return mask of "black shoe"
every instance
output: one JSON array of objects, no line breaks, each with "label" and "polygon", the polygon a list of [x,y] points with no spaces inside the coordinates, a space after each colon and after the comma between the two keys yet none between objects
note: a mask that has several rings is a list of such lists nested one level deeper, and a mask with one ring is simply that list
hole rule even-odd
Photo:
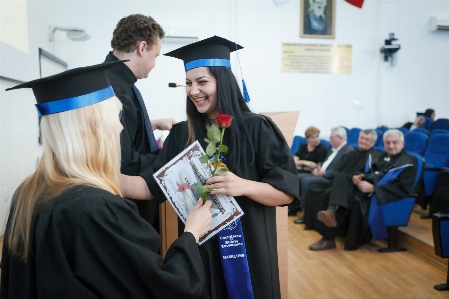
[{"label": "black shoe", "polygon": [[302,217],[293,221],[295,222],[293,223],[298,224],[304,224],[305,220],[304,222],[304,217]]},{"label": "black shoe", "polygon": [[296,216],[297,212],[296,210],[289,210],[288,212],[288,216]]}]

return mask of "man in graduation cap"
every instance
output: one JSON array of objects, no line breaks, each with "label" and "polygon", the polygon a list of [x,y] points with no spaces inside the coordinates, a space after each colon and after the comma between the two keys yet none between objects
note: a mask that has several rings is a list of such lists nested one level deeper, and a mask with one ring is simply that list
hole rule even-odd
[{"label": "man in graduation cap", "polygon": [[133,14],[121,19],[114,30],[111,42],[112,51],[106,57],[105,62],[117,61],[118,59],[129,60],[122,65],[106,70],[107,75],[117,96],[123,104],[123,111],[121,117],[122,124],[124,128],[121,135],[122,153],[122,163],[121,168],[123,185],[127,187],[124,191],[127,196],[133,199],[138,207],[140,215],[158,230],[159,224],[158,212],[159,208],[157,202],[149,199],[153,198],[150,189],[154,188],[150,182],[153,172],[150,166],[159,150],[152,129],[170,130],[175,121],[174,119],[154,119],[150,122],[143,98],[135,84],[137,80],[147,78],[150,72],[155,66],[155,60],[160,53],[161,41],[165,34],[162,28],[152,17],[139,14]]},{"label": "man in graduation cap", "polygon": [[170,247],[164,260],[159,253],[161,238],[154,228],[139,216],[135,204],[123,197],[119,186],[120,156],[120,132],[122,128],[119,117],[122,106],[110,85],[104,69],[120,65],[124,61],[118,61],[70,70],[59,74],[25,83],[12,88],[32,88],[37,101],[36,107],[42,118],[43,153],[36,169],[18,188],[14,194],[5,233],[1,264],[2,268],[0,298],[197,298],[203,289],[204,277],[201,258],[197,244],[200,236],[209,230],[212,221],[210,203],[199,201],[188,216],[185,231]]}]

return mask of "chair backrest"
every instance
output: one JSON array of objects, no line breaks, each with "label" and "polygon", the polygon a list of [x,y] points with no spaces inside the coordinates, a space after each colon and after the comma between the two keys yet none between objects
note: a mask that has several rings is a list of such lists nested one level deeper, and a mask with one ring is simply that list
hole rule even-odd
[{"label": "chair backrest", "polygon": [[382,131],[384,134],[388,129],[389,131],[389,127],[385,126],[379,126],[378,129]]},{"label": "chair backrest", "polygon": [[374,146],[375,149],[384,151],[384,145],[383,136],[384,132],[379,128],[376,128],[375,130],[378,136],[376,142]]},{"label": "chair backrest", "polygon": [[419,127],[415,129],[411,132],[416,132],[421,133],[427,135],[429,135],[430,131],[422,127]]},{"label": "chair backrest", "polygon": [[292,144],[290,149],[291,149],[292,156],[294,156],[298,150],[301,144],[306,143],[308,143],[307,142],[306,138],[298,135],[297,135],[293,137],[293,139]]},{"label": "chair backrest", "polygon": [[410,132],[410,130],[404,127],[397,127],[399,128],[395,128],[403,132],[404,135]]},{"label": "chair backrest", "polygon": [[432,215],[432,231],[434,243],[435,254],[443,258],[448,258],[449,256],[449,214],[444,214],[436,213]]},{"label": "chair backrest", "polygon": [[430,131],[430,130],[432,126],[433,122],[431,118],[427,116],[424,116],[425,120],[424,125],[423,123],[422,128],[424,128]]},{"label": "chair backrest", "polygon": [[320,139],[320,143],[324,145],[329,149],[333,148],[332,147],[329,141],[324,139]]},{"label": "chair backrest", "polygon": [[344,126],[339,126],[345,129],[347,134],[349,133],[349,129],[348,128]]},{"label": "chair backrest", "polygon": [[404,138],[405,142],[404,149],[409,153],[414,153],[422,156],[424,154],[427,144],[428,137],[425,135],[418,132],[412,131],[411,132],[405,135]]},{"label": "chair backrest", "polygon": [[[408,197],[397,201],[381,205],[383,215],[386,226],[406,226],[408,223],[414,205],[415,199],[414,197]],[[409,193],[412,194],[417,186],[418,186],[423,176],[424,166],[425,162],[422,156],[414,153],[408,153],[412,156],[415,157],[417,165],[417,170],[415,176],[415,180],[412,188]]]},{"label": "chair backrest", "polygon": [[437,134],[449,134],[449,130],[445,129],[433,129],[430,133],[431,136]]},{"label": "chair backrest", "polygon": [[351,128],[347,134],[347,142],[353,147],[358,145],[358,140],[361,129],[362,128]]},{"label": "chair backrest", "polygon": [[431,130],[440,129],[448,129],[449,127],[449,119],[445,118],[441,118],[436,120],[435,120],[432,125]]},{"label": "chair backrest", "polygon": [[[427,168],[436,168],[445,167],[449,166],[449,134],[435,134],[430,137],[428,143],[424,156]],[[437,171],[425,171],[423,181],[424,179],[424,185],[425,195],[429,196],[433,195],[435,189],[437,177],[439,172]]]}]

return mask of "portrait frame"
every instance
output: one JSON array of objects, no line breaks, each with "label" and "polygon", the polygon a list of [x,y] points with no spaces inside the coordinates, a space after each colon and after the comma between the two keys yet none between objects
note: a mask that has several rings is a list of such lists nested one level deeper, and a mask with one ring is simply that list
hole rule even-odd
[{"label": "portrait frame", "polygon": [[[336,4],[336,0],[300,0],[300,38],[322,38],[333,39],[335,36],[335,18]],[[325,24],[324,29],[320,31],[316,31],[313,27],[309,13],[311,9],[311,3],[316,1],[326,2],[323,15],[325,16]],[[321,26],[322,24],[317,23]]]}]

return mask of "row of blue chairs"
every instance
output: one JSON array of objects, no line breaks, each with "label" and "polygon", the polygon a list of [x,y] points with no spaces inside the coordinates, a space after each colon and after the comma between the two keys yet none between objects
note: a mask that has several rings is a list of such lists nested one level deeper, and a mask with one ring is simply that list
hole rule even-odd
[{"label": "row of blue chairs", "polygon": [[[410,191],[410,196],[402,199],[398,201],[382,205],[381,210],[383,221],[388,230],[388,247],[377,250],[382,253],[388,252],[402,251],[406,249],[399,247],[399,227],[408,225],[410,217],[415,201],[415,196],[412,194],[418,184],[419,185],[422,179],[425,160],[422,156],[412,152],[411,154],[416,158],[418,165],[413,188]],[[301,144],[307,142],[305,138],[301,136],[295,136],[291,148],[293,156]]]},{"label": "row of blue chairs", "polygon": [[[425,206],[431,204],[433,195],[435,191],[438,175],[440,171],[449,167],[449,131],[445,130],[426,135],[421,133],[416,129],[412,131],[404,134],[405,143],[404,148],[407,152],[423,158],[426,166],[424,170],[422,187],[424,192],[425,200]],[[359,135],[360,129],[356,128],[348,130],[348,141],[352,146],[357,147],[357,142],[354,137]],[[307,142],[305,138],[300,136],[294,136],[293,143],[291,148],[293,156],[295,154],[301,143],[305,143]],[[382,133],[378,131],[380,143],[374,147],[378,150],[384,150],[383,146],[379,147],[383,142]]]}]

